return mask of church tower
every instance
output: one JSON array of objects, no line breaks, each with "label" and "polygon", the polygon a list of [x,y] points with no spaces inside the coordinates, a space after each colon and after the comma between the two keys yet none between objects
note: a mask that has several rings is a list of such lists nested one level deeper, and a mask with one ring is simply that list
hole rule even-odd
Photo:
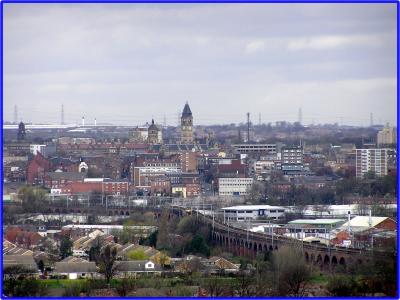
[{"label": "church tower", "polygon": [[148,143],[153,144],[157,144],[160,142],[159,139],[159,129],[156,124],[155,126],[154,119],[152,119],[152,122],[148,129]]},{"label": "church tower", "polygon": [[193,137],[193,118],[191,110],[188,104],[188,102],[186,102],[186,103],[183,110],[181,118],[181,143],[184,144],[192,144],[194,140]]}]

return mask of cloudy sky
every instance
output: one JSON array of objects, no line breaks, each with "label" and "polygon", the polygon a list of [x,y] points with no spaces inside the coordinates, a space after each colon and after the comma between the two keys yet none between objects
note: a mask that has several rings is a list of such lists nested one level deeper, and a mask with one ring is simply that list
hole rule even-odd
[{"label": "cloudy sky", "polygon": [[18,120],[40,123],[60,123],[62,103],[67,123],[79,122],[83,114],[89,124],[96,117],[98,122],[136,125],[155,118],[156,122],[175,125],[186,101],[191,105],[195,124],[237,123],[246,121],[246,112],[250,112],[252,121],[258,123],[260,113],[262,122],[274,122],[278,120],[296,121],[301,106],[304,124],[338,122],[355,125],[368,125],[371,111],[375,123],[396,123],[396,4],[152,4],[4,4],[4,121],[13,121],[15,104],[18,108]]}]

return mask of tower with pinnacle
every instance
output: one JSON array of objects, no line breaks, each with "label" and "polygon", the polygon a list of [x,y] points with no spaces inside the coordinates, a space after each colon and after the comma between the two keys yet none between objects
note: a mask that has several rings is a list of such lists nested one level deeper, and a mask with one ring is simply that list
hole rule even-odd
[{"label": "tower with pinnacle", "polygon": [[188,102],[186,102],[186,103],[183,110],[181,118],[181,137],[180,142],[183,144],[189,144],[193,143],[194,139],[193,138],[193,116],[190,108]]}]

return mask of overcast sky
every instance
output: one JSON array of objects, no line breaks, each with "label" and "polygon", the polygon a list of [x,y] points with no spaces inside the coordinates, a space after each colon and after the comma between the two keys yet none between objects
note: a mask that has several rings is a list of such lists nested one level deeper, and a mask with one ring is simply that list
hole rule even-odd
[{"label": "overcast sky", "polygon": [[193,112],[195,124],[237,123],[246,121],[246,112],[250,112],[252,121],[258,123],[260,113],[262,122],[297,121],[299,107],[303,108],[303,124],[340,122],[353,125],[369,125],[370,112],[374,112],[374,123],[396,123],[396,4],[158,4],[4,4],[4,121],[14,121],[14,105],[18,106],[18,120],[39,123],[60,123],[62,103],[64,106],[66,123],[76,123],[84,114],[87,124],[94,121],[136,125],[154,119],[161,124],[165,117],[168,125],[177,125],[179,113],[187,100]]}]

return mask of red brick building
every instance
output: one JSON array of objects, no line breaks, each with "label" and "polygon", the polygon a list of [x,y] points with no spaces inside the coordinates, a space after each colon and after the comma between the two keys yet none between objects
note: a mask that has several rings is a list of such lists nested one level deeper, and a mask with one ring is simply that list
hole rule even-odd
[{"label": "red brick building", "polygon": [[186,196],[189,197],[194,197],[199,196],[201,192],[201,188],[200,184],[187,184],[185,185],[186,189]]},{"label": "red brick building", "polygon": [[129,183],[127,179],[121,179],[117,180],[105,179],[103,182],[103,192],[106,194],[113,194],[120,195],[127,194],[129,191]]},{"label": "red brick building", "polygon": [[192,173],[197,172],[197,153],[195,152],[182,152],[180,155],[181,169],[183,173]]},{"label": "red brick building", "polygon": [[166,176],[164,176],[154,177],[150,184],[150,190],[152,194],[155,194],[160,193],[164,195],[166,194],[170,194],[171,192],[171,183],[168,177]]},{"label": "red brick building", "polygon": [[28,164],[26,173],[27,175],[27,183],[30,184],[35,184],[39,185],[44,183],[45,174],[50,171],[51,165],[50,163],[39,151]]}]

